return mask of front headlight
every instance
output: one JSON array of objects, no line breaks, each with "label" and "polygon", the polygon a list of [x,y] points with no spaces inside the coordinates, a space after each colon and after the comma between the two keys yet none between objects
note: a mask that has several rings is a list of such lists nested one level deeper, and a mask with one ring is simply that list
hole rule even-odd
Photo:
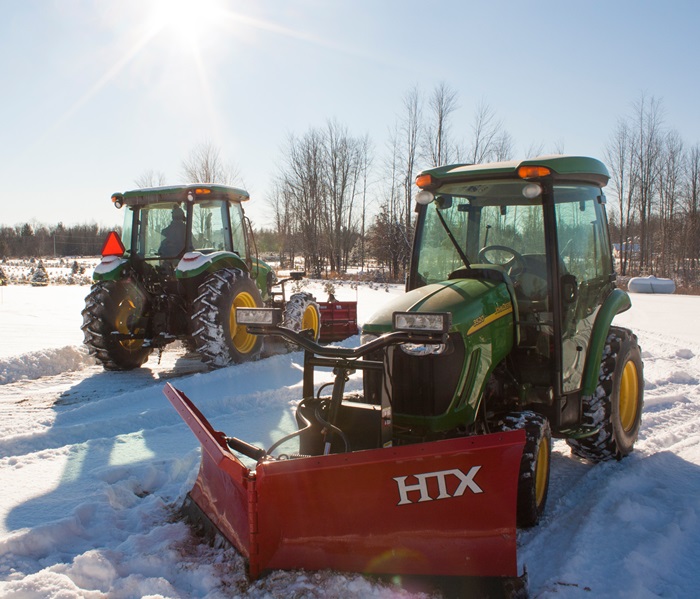
[{"label": "front headlight", "polygon": [[411,333],[448,333],[451,325],[451,313],[447,312],[394,312],[392,318],[393,330]]},{"label": "front headlight", "polygon": [[281,321],[281,310],[273,308],[236,308],[236,324],[239,325],[277,326]]}]

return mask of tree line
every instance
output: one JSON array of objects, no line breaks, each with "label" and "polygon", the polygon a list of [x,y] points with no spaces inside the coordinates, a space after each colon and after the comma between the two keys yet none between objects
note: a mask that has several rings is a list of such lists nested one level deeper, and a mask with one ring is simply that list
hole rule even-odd
[{"label": "tree line", "polygon": [[[477,106],[466,142],[455,132],[453,119],[458,108],[457,92],[444,83],[436,86],[427,97],[415,86],[404,95],[401,109],[390,129],[387,144],[379,153],[368,135],[352,135],[345,126],[331,119],[322,127],[312,127],[302,135],[290,135],[283,150],[280,169],[270,201],[273,212],[272,232],[276,237],[279,252],[285,262],[292,263],[297,258],[303,259],[307,271],[317,274],[324,272],[343,272],[352,263],[363,267],[369,258],[387,270],[390,279],[400,279],[408,264],[414,223],[412,205],[415,178],[419,169],[457,162],[482,162],[512,158],[514,142],[491,107],[484,102]],[[540,153],[542,148],[532,147],[529,152]]]},{"label": "tree line", "polygon": [[92,224],[85,224],[66,226],[61,223],[52,227],[37,223],[25,223],[14,226],[8,226],[0,225],[0,257],[11,258],[83,256],[99,255],[107,235],[111,229]]},{"label": "tree line", "polygon": [[620,118],[606,146],[605,159],[611,172],[608,194],[614,197],[610,207],[613,242],[619,257],[618,270],[621,275],[653,274],[657,276],[674,278],[681,286],[694,287],[698,285],[700,258],[700,144],[686,145],[679,132],[665,124],[663,104],[660,99],[643,95],[634,104],[628,115]]},{"label": "tree line", "polygon": [[[316,275],[345,272],[351,265],[363,268],[369,263],[384,270],[390,279],[400,280],[408,267],[414,222],[412,199],[415,179],[420,169],[452,163],[476,163],[534,157],[546,151],[540,142],[516,153],[514,140],[492,108],[484,100],[475,106],[468,128],[461,132],[455,125],[460,103],[455,90],[443,83],[425,93],[416,86],[406,92],[383,145],[378,149],[368,134],[355,134],[336,119],[301,133],[291,133],[280,151],[278,170],[267,199],[272,217],[255,231],[259,251],[280,256],[283,268],[302,261],[307,272]],[[682,284],[696,286],[700,264],[700,145],[687,146],[677,131],[665,125],[663,105],[659,99],[642,95],[620,119],[606,144],[603,157],[612,175],[606,191],[618,272],[626,277],[644,273],[672,277]],[[0,256],[66,256],[99,254],[107,231],[94,224],[54,227],[27,223],[13,227],[0,226]],[[235,184],[241,179],[237,167],[223,162],[219,149],[211,143],[201,143],[181,164],[181,177],[184,181]],[[163,172],[147,170],[134,180],[138,188],[167,184]],[[563,144],[559,141],[546,149],[547,153],[564,153]]]}]

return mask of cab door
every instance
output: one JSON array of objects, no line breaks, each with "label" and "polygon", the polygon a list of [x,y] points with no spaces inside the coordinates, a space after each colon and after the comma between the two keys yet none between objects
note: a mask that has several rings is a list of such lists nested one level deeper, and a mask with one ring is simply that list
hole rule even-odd
[{"label": "cab door", "polygon": [[562,363],[562,390],[564,394],[578,390],[581,386],[583,371],[594,322],[601,305],[613,286],[612,258],[602,191],[598,187],[583,185],[568,185],[554,187],[561,297]]}]

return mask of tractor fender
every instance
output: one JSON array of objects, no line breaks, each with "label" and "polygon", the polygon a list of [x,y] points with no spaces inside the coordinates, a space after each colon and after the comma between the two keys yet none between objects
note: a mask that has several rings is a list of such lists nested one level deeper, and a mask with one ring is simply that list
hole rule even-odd
[{"label": "tractor fender", "polygon": [[109,255],[103,257],[96,267],[93,273],[93,280],[94,282],[119,280],[125,265],[128,263],[128,260],[116,255]]},{"label": "tractor fender", "polygon": [[194,278],[204,273],[208,273],[223,269],[235,268],[247,273],[249,272],[248,264],[236,253],[227,251],[218,251],[206,254],[196,251],[192,251],[185,254],[180,260],[176,268],[175,274],[177,279],[189,279]]},{"label": "tractor fender", "polygon": [[631,307],[631,301],[628,294],[624,291],[619,289],[614,289],[606,299],[599,310],[595,320],[591,336],[587,358],[583,376],[582,396],[590,396],[595,392],[598,382],[599,370],[605,344],[612,321],[616,315],[625,311]]}]

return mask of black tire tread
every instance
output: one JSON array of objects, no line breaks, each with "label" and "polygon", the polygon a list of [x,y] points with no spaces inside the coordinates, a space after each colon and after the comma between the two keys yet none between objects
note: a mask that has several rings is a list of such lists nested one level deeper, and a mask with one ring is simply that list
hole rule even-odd
[{"label": "black tire tread", "polygon": [[84,341],[89,353],[107,370],[130,370],[139,367],[145,363],[152,352],[151,348],[143,347],[136,351],[127,351],[109,337],[115,330],[113,325],[114,315],[118,303],[117,299],[121,293],[119,282],[111,281],[94,283],[86,299],[86,305],[82,312],[83,322],[81,328],[84,334]]},{"label": "black tire tread", "polygon": [[192,318],[193,341],[202,361],[214,368],[224,367],[230,364],[257,359],[261,351],[262,339],[258,339],[254,348],[248,354],[242,354],[236,350],[231,341],[226,321],[235,295],[241,291],[247,292],[255,298],[258,306],[262,306],[262,299],[259,291],[248,274],[239,269],[223,269],[212,273],[199,285],[197,298],[193,301]]},{"label": "black tire tread", "polygon": [[526,441],[521,462],[518,485],[517,514],[516,518],[518,527],[523,528],[531,527],[536,525],[545,509],[549,482],[549,470],[547,474],[547,485],[542,502],[538,507],[536,504],[535,487],[534,483],[535,475],[536,458],[540,441],[543,435],[548,439],[549,449],[549,461],[551,465],[551,430],[549,422],[546,417],[529,410],[507,414],[501,418],[499,424],[501,430],[507,431],[524,429],[526,434]]},{"label": "black tire tread", "polygon": [[[616,459],[620,459],[631,452],[639,430],[643,400],[643,384],[639,390],[641,395],[636,425],[629,440],[623,445],[616,435],[613,420],[613,394],[615,390],[615,375],[621,350],[626,356],[642,355],[636,337],[630,330],[619,327],[611,327],[606,342],[601,361],[598,384],[593,397],[583,397],[582,416],[582,426],[600,429],[596,434],[578,439],[567,439],[566,441],[574,455],[593,462],[598,462]],[[640,370],[639,376],[644,380]]]}]

